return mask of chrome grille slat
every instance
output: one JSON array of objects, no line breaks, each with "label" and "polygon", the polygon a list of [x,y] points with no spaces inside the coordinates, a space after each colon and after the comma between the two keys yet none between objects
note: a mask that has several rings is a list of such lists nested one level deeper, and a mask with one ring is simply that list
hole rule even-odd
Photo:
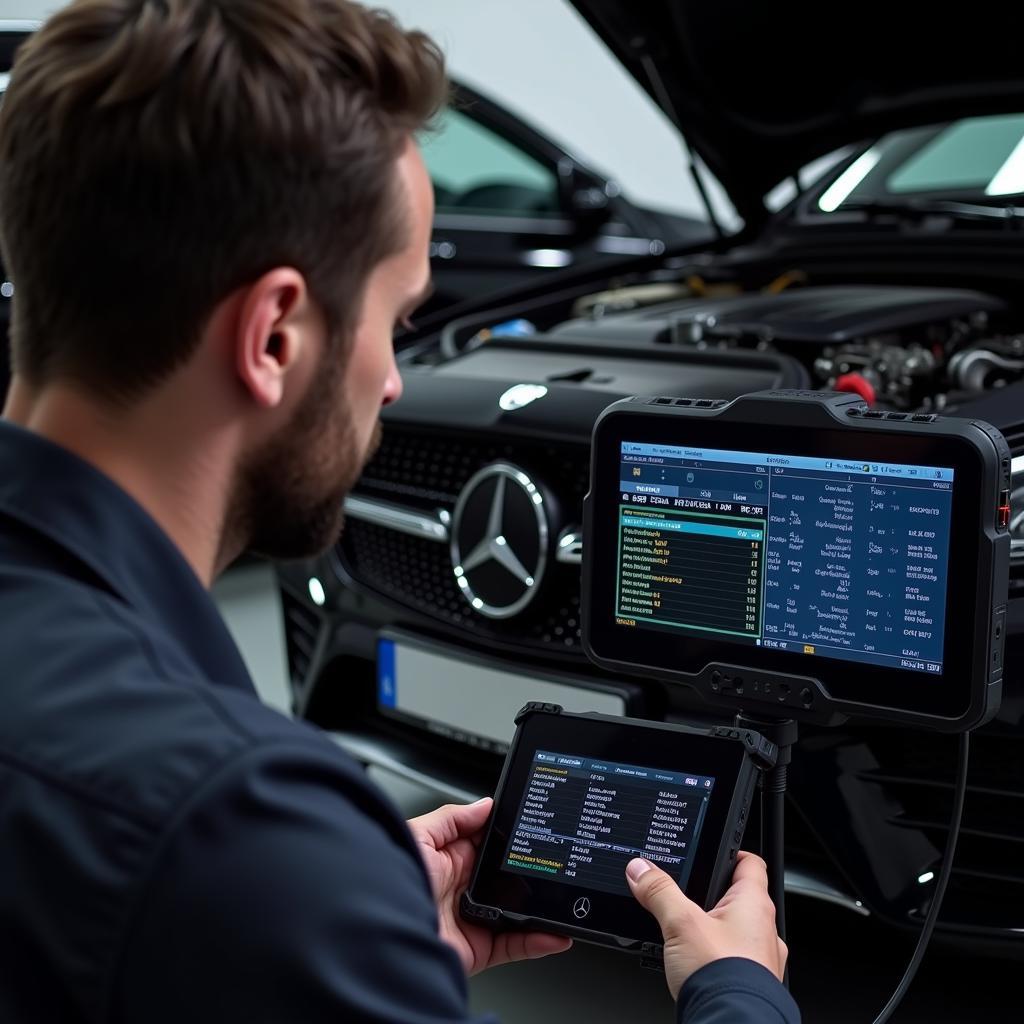
[{"label": "chrome grille slat", "polygon": [[351,495],[345,500],[344,509],[347,517],[362,520],[429,541],[444,543],[448,542],[450,535],[449,525],[450,515],[446,510],[437,510],[433,514],[420,512],[415,509],[376,499]]}]

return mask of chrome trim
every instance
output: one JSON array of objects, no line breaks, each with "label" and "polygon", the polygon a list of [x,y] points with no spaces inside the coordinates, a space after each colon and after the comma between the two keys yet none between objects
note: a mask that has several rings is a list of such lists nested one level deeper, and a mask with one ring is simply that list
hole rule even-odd
[{"label": "chrome trim", "polygon": [[[468,604],[479,613],[493,619],[510,618],[525,609],[535,597],[544,575],[548,556],[549,530],[543,495],[527,474],[516,466],[505,462],[495,462],[485,467],[472,476],[463,488],[456,503],[451,531],[450,556],[456,583]],[[523,565],[503,535],[505,486],[510,482],[526,493],[534,513],[539,545],[536,563],[531,569]],[[494,560],[520,581],[524,588],[523,594],[509,605],[494,607],[475,594],[468,574],[480,565]],[[459,538],[466,506],[472,493],[492,477],[499,480],[491,503],[488,522],[484,536],[470,552],[462,552]]]},{"label": "chrome trim", "polygon": [[570,266],[573,262],[573,255],[571,251],[563,248],[537,248],[526,250],[522,254],[522,261],[525,265],[539,268],[552,269],[558,269]]},{"label": "chrome trim", "polygon": [[564,238],[571,235],[575,228],[574,223],[557,215],[550,217],[522,215],[514,213],[456,212],[451,207],[442,208],[435,213],[434,229],[437,234],[443,236],[446,231],[499,231],[505,234],[528,234]]},{"label": "chrome trim", "polygon": [[344,511],[346,516],[434,542],[447,543],[450,538],[447,513],[441,509],[434,516],[384,501],[350,495],[344,501]]},{"label": "chrome trim", "polygon": [[843,908],[863,917],[871,916],[869,911],[860,900],[838,889],[830,883],[799,870],[789,868],[785,873],[785,891],[791,894],[805,896]]},{"label": "chrome trim", "polygon": [[665,243],[659,239],[632,237],[618,237],[610,235],[605,235],[597,239],[594,244],[596,250],[605,253],[623,255],[662,255],[665,250]]},{"label": "chrome trim", "polygon": [[[1009,524],[1009,531],[1011,535],[1011,558],[1015,563],[1024,560],[1024,538],[1017,538],[1012,535],[1024,527],[1024,508],[1012,508]],[[1020,485],[1014,486],[1014,479],[1024,473],[1024,454],[1015,456],[1011,460],[1011,497],[1020,490]]]},{"label": "chrome trim", "polygon": [[576,526],[564,529],[557,542],[555,560],[563,564],[573,564],[577,565],[582,563],[583,537],[582,531]]},{"label": "chrome trim", "polygon": [[402,763],[385,742],[379,742],[368,737],[341,732],[332,732],[327,735],[361,763],[372,765],[439,794],[442,798],[463,803],[476,801],[486,794],[482,792],[472,792],[454,784],[436,778]]}]

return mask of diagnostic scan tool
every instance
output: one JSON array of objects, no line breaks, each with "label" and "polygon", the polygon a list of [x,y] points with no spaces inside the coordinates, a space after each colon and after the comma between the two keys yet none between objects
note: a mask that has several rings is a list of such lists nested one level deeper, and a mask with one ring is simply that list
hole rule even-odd
[{"label": "diagnostic scan tool", "polygon": [[754,731],[727,727],[701,729],[594,714],[567,714],[557,704],[529,704],[518,714],[516,731],[495,798],[495,807],[470,887],[462,899],[461,912],[468,920],[497,929],[534,929],[564,934],[658,959],[663,940],[656,921],[631,895],[625,875],[626,864],[635,857],[647,858],[672,875],[691,899],[708,909],[715,904],[728,884],[742,837],[757,776],[775,763],[776,746]]},{"label": "diagnostic scan tool", "polygon": [[595,426],[589,493],[586,500],[583,581],[583,641],[591,660],[614,672],[636,673],[697,689],[711,704],[760,716],[833,724],[852,717],[910,724],[952,732],[969,730],[995,714],[1001,693],[1009,555],[1009,450],[999,431],[982,422],[873,411],[855,396],[792,391],[758,393],[727,402],[638,397],[610,405]]},{"label": "diagnostic scan tool", "polygon": [[698,693],[731,723],[706,728],[564,712],[555,704],[529,704],[521,713],[475,873],[461,906],[464,917],[490,927],[547,930],[639,953],[653,965],[663,952],[658,925],[630,894],[624,867],[637,856],[656,862],[705,910],[716,904],[732,874],[758,776],[763,773],[762,842],[780,935],[785,936],[783,797],[799,720],[827,726],[861,718],[960,734],[960,767],[947,851],[916,953],[894,998],[897,1003],[927,946],[948,880],[966,791],[969,731],[996,714],[1001,694],[1009,561],[1010,452],[1000,433],[985,422],[872,410],[856,396],[798,391],[753,393],[730,402],[663,397],[627,399],[607,408],[594,427],[590,489],[585,501],[582,600],[584,647],[595,664],[617,676],[655,679],[668,713],[685,714],[684,688]]}]

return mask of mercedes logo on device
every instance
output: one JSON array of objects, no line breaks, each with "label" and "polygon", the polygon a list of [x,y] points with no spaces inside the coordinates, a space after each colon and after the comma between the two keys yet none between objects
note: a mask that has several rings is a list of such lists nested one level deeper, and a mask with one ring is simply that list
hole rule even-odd
[{"label": "mercedes logo on device", "polygon": [[585,897],[581,897],[573,904],[573,912],[575,917],[579,919],[586,917],[589,913],[591,908],[591,904],[589,899]]},{"label": "mercedes logo on device", "polygon": [[469,604],[481,614],[495,619],[508,618],[520,612],[533,600],[543,576],[548,555],[549,529],[542,494],[526,473],[512,464],[494,463],[479,471],[467,482],[455,506],[451,538],[451,558],[457,584]]}]

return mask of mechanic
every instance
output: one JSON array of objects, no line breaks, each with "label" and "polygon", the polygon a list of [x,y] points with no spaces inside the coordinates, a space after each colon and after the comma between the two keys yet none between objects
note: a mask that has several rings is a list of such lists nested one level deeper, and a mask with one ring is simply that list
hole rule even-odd
[{"label": "mechanic", "polygon": [[[215,577],[247,548],[281,559],[313,555],[337,538],[344,496],[377,442],[379,408],[401,395],[391,336],[427,294],[433,201],[430,182],[413,138],[446,101],[443,59],[431,40],[344,0],[80,0],[55,14],[19,53],[0,117],[0,228],[5,265],[15,285],[12,328],[13,381],[0,426],[0,615],[3,707],[0,734],[0,1015],[3,1022],[360,1021],[415,1023],[468,1020],[466,975],[493,965],[564,951],[569,941],[545,934],[495,936],[459,920],[456,898],[467,883],[491,801],[443,808],[407,823],[328,736],[263,706],[208,591]],[[666,977],[685,1021],[797,1021],[798,1011],[779,981],[787,953],[776,935],[763,862],[746,854],[722,903],[709,915],[690,903],[669,877],[643,860],[628,865],[629,885],[666,934]]]}]

